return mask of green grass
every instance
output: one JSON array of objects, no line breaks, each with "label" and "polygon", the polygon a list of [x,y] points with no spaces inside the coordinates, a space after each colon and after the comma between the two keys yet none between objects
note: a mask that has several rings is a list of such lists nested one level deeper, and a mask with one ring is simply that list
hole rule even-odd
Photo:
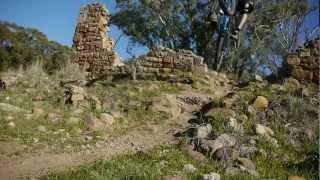
[{"label": "green grass", "polygon": [[[113,159],[109,161],[99,161],[92,164],[82,166],[75,170],[72,170],[60,173],[53,173],[45,177],[40,178],[43,179],[104,179],[155,179],[158,177],[169,175],[181,175],[186,177],[189,179],[196,179],[202,175],[202,174],[211,172],[217,170],[218,166],[213,163],[208,161],[201,163],[196,162],[191,158],[187,155],[180,151],[174,147],[160,147],[141,155],[137,154],[132,154],[122,155]],[[183,170],[183,166],[186,164],[193,164],[197,169],[194,173],[186,174]]]}]

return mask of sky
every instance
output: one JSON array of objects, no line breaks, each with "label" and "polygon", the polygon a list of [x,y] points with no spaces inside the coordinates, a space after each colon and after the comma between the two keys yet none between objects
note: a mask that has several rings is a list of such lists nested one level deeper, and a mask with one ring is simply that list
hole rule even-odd
[{"label": "sky", "polygon": [[[0,20],[2,20],[16,23],[18,25],[31,28],[35,28],[46,34],[50,40],[56,41],[64,45],[71,47],[74,33],[81,6],[91,2],[97,2],[93,0],[0,0]],[[129,37],[123,36],[117,45],[116,50],[123,59],[129,58],[130,56],[126,51],[129,40]],[[315,12],[308,17],[308,21],[305,27],[313,27],[319,24],[319,12]],[[106,5],[110,13],[117,12],[115,0],[98,0]],[[111,26],[109,35],[115,40],[123,33],[115,26]],[[142,46],[138,46],[133,49],[136,56],[147,53],[148,49]],[[309,0],[313,4],[318,4],[320,0]]]}]

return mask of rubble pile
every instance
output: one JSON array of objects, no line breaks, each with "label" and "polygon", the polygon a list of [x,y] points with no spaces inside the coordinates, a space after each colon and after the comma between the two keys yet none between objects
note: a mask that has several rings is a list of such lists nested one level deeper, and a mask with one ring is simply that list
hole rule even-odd
[{"label": "rubble pile", "polygon": [[160,72],[169,72],[167,73],[173,72],[177,70],[191,72],[196,72],[194,71],[203,72],[207,72],[207,65],[203,62],[203,58],[194,54],[192,51],[186,50],[181,50],[175,51],[171,49],[167,48],[159,47],[154,47],[149,53],[138,58],[137,65],[137,72],[147,72],[145,73],[153,72],[157,73]]},{"label": "rubble pile", "polygon": [[315,39],[315,40],[307,42],[304,47],[299,49],[296,53],[289,54],[287,57],[287,63],[289,64],[290,70],[290,75],[301,82],[314,82],[319,84],[319,75],[320,53],[320,39]]},{"label": "rubble pile", "polygon": [[74,62],[80,65],[80,67],[90,72],[99,73],[104,73],[112,70],[120,66],[124,66],[117,54],[113,49],[115,43],[108,35],[109,27],[110,15],[105,5],[97,3],[93,3],[82,7],[80,11],[80,15],[76,29],[73,41],[73,45],[74,53],[73,58]]}]

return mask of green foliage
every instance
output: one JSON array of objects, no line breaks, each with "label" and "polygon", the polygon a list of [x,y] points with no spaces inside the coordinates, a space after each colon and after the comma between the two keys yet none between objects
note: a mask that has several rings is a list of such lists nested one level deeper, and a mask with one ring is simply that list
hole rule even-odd
[{"label": "green foliage", "polygon": [[69,48],[52,41],[49,41],[46,36],[41,32],[35,29],[24,28],[11,23],[5,22],[0,21],[0,71],[8,70],[6,69],[11,68],[17,68],[21,67],[25,68],[38,61],[44,63],[44,68],[48,73],[52,73],[56,70],[60,69],[65,62],[68,58],[71,52]]},{"label": "green foliage", "polygon": [[[204,5],[206,1],[188,0],[171,0],[161,1],[139,0],[135,1],[123,0],[117,0],[117,6],[119,11],[114,14],[112,23],[122,29],[126,35],[130,36],[132,42],[148,46],[150,48],[157,44],[175,49],[179,48],[190,49],[196,53],[204,57],[206,62],[210,64],[215,57],[215,46],[217,38],[217,28],[206,20],[210,10],[208,6]],[[298,47],[299,34],[301,34],[301,28],[307,14],[314,9],[310,7],[307,0],[300,1],[296,0],[283,1],[279,0],[258,0],[253,2],[255,3],[255,10],[249,17],[247,26],[241,34],[241,46],[235,51],[230,48],[230,52],[224,60],[222,70],[237,74],[240,78],[246,73],[252,74],[270,72],[277,73],[282,59],[286,53],[291,51]],[[213,0],[212,2],[218,2]]]}]

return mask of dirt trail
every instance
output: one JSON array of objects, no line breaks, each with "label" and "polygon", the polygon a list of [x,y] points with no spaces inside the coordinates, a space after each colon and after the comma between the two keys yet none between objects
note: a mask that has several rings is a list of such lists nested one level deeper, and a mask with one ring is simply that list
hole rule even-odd
[{"label": "dirt trail", "polygon": [[[173,135],[188,126],[188,121],[192,116],[192,112],[196,110],[200,106],[185,105],[184,112],[174,119],[168,119],[165,123],[158,125],[154,125],[148,129],[136,131],[136,130],[130,132],[126,135],[107,140],[99,148],[95,148],[93,152],[89,153],[84,152],[55,154],[51,153],[44,153],[25,155],[23,157],[16,159],[10,159],[3,162],[0,159],[0,180],[23,178],[21,179],[29,179],[33,177],[37,177],[48,174],[51,171],[59,171],[74,167],[101,159],[109,159],[120,154],[128,152],[136,152],[140,150],[144,151],[152,148],[158,145],[164,145],[175,144],[176,140]],[[231,87],[227,86],[224,87],[216,87],[217,91],[215,93],[217,97],[223,97]],[[194,96],[205,97],[207,94],[200,94],[197,92],[192,92],[184,92],[178,95]]]}]

